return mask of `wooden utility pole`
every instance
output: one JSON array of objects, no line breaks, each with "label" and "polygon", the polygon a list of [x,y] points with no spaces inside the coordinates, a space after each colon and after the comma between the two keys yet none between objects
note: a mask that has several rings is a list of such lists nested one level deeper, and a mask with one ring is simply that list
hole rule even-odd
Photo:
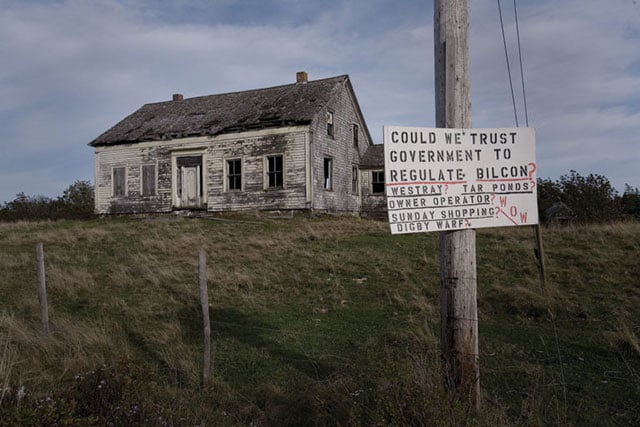
[{"label": "wooden utility pole", "polygon": [[[441,343],[445,374],[450,388],[468,397],[477,408],[480,404],[480,390],[478,353],[477,288],[476,257],[476,237],[473,229],[444,232],[439,235],[440,255]],[[442,128],[471,128],[471,105],[469,72],[468,17],[468,0],[434,0],[434,25],[436,126]]]}]

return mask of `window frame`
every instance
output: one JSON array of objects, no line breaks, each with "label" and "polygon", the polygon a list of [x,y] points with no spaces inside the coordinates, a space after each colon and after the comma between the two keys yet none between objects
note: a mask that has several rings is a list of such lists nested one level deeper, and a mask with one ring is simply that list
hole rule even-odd
[{"label": "window frame", "polygon": [[333,189],[334,170],[333,165],[333,157],[324,157],[323,162],[323,189],[327,191],[332,191]]},{"label": "window frame", "polygon": [[[154,164],[142,164],[140,167],[140,177],[141,181],[140,186],[140,193],[142,197],[151,197],[157,195],[157,180],[158,176],[157,171],[157,164],[153,163]],[[151,166],[153,169],[153,181],[152,192],[148,193],[145,191],[147,186],[147,182],[148,182],[145,178],[145,168],[150,168]]]},{"label": "window frame", "polygon": [[[112,168],[112,197],[116,198],[117,197],[127,197],[128,192],[127,179],[127,170],[126,166],[116,166]],[[122,171],[122,192],[121,194],[116,185],[116,175],[117,171]]]},{"label": "window frame", "polygon": [[359,126],[357,123],[353,123],[352,126],[352,131],[353,144],[356,149],[359,145]]},{"label": "window frame", "polygon": [[[244,183],[243,174],[244,170],[242,158],[231,158],[225,160],[225,190],[232,192],[243,191],[244,187]],[[239,172],[235,172],[235,165],[233,168],[233,176],[232,171],[231,163],[236,163],[239,168]],[[239,185],[240,186],[236,187],[235,180],[239,180]],[[232,189],[232,182],[234,182],[234,185]]]},{"label": "window frame", "polygon": [[[385,194],[385,177],[384,170],[371,170],[371,194]],[[383,187],[376,192],[376,186],[381,186]],[[378,180],[375,179],[376,175],[379,179],[381,177],[382,180],[378,179]]]},{"label": "window frame", "polygon": [[327,135],[332,138],[335,138],[335,127],[334,120],[335,116],[333,111],[329,110],[327,110],[326,115]]},{"label": "window frame", "polygon": [[[285,160],[283,154],[274,154],[270,155],[264,155],[264,184],[263,186],[265,190],[277,190],[285,188]],[[274,170],[273,172],[271,169],[271,159],[275,159]],[[271,185],[271,178],[273,175],[275,178],[275,185]],[[280,158],[280,170],[277,169],[277,159]],[[278,174],[280,177],[280,185],[278,185]]]},{"label": "window frame", "polygon": [[356,195],[360,193],[360,186],[359,181],[360,183],[359,174],[359,168],[356,164],[352,165],[352,193]]}]

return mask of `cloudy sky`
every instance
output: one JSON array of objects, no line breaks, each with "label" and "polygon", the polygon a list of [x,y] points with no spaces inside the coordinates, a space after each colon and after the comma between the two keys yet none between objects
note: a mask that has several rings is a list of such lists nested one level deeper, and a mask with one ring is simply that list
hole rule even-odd
[{"label": "cloudy sky", "polygon": [[[177,91],[189,97],[294,83],[296,71],[306,70],[311,80],[349,73],[374,142],[381,143],[383,125],[434,126],[432,1],[421,0],[0,0],[0,202],[13,199],[18,192],[55,197],[76,180],[93,180],[93,150],[86,144],[145,103],[167,100]],[[529,125],[536,128],[538,176],[555,179],[573,169],[584,175],[592,173],[605,175],[621,193],[625,183],[640,187],[640,3],[636,0],[517,0]],[[514,127],[515,122],[497,6],[495,0],[470,0],[472,111],[474,127]],[[525,122],[512,0],[501,0],[520,126]]]}]

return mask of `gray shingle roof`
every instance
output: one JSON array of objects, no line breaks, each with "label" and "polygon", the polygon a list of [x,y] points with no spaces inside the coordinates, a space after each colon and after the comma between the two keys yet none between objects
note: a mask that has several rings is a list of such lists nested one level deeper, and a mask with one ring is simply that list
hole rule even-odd
[{"label": "gray shingle roof", "polygon": [[190,98],[178,101],[170,101],[146,104],[92,141],[89,146],[99,146],[206,135],[215,135],[257,129],[294,125],[309,124],[313,118],[328,102],[337,89],[348,80],[348,76],[344,75],[331,78],[268,88]]}]

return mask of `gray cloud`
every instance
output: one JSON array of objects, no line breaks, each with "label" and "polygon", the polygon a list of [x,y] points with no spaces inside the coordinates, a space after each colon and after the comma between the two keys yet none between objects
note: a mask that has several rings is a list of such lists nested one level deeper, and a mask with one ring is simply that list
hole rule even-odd
[{"label": "gray cloud", "polygon": [[[192,96],[241,90],[292,82],[296,71],[306,69],[312,79],[349,73],[375,141],[381,143],[382,125],[433,126],[432,5],[424,2],[379,0],[355,4],[349,1],[307,2],[292,0],[252,2],[254,10],[239,2],[110,0],[101,2],[70,0],[52,2],[0,0],[0,53],[4,59],[0,72],[0,171],[0,201],[9,200],[18,192],[56,196],[76,179],[93,179],[93,154],[87,143],[144,103],[169,99],[174,91]],[[618,2],[612,6],[596,0],[548,1],[519,4],[520,24],[530,120],[537,131],[539,174],[555,178],[571,169],[607,175],[620,190],[625,182],[639,186],[636,164],[640,161],[640,150],[635,149],[640,107],[640,60],[637,53],[640,13],[634,2]],[[474,127],[507,127],[515,125],[495,2],[471,1],[471,65]],[[514,77],[518,77],[512,4],[503,2]],[[515,80],[522,126],[524,122],[519,79]]]},{"label": "gray cloud", "polygon": [[[639,176],[630,165],[640,161],[640,150],[633,148],[637,145],[638,111],[640,103],[640,84],[637,49],[639,35],[637,31],[640,13],[634,2],[603,3],[598,1],[526,2],[519,12],[530,124],[537,129],[537,149],[540,176],[558,177],[573,168],[583,174],[594,173],[604,174],[622,191],[624,183],[638,185]],[[487,25],[475,27],[472,45],[475,49],[472,63],[474,104],[474,125],[494,123],[513,124],[514,120],[501,36],[496,12],[481,1],[472,8]],[[521,124],[524,122],[512,6],[502,1],[509,43],[509,50]]]}]

